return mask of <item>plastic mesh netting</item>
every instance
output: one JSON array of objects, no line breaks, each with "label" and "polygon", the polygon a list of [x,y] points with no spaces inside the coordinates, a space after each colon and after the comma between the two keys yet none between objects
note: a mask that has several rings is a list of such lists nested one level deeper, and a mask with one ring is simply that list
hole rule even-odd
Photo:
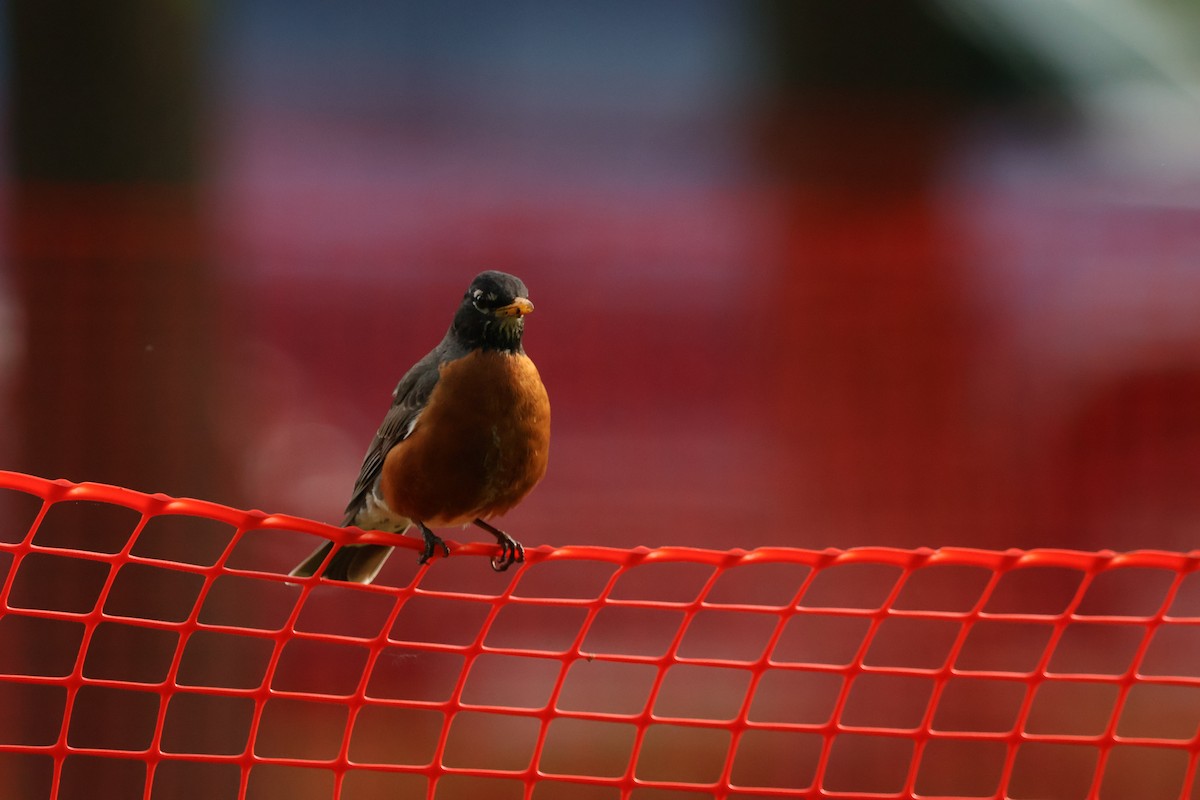
[{"label": "plastic mesh netting", "polygon": [[347,541],[354,533],[311,521],[120,489],[0,473],[0,708],[0,783],[12,797],[499,798],[891,797],[1194,798],[1200,715],[1200,590],[1196,554],[854,549],[850,551],[534,548],[524,566],[495,576],[482,558],[494,545],[460,544],[452,557],[420,568],[402,551],[374,587],[314,580],[289,586],[285,573],[321,536]]}]

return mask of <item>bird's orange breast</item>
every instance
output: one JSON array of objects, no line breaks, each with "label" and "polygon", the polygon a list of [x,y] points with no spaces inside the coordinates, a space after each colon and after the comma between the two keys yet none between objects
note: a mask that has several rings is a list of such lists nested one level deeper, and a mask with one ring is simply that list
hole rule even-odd
[{"label": "bird's orange breast", "polygon": [[467,523],[478,517],[485,518],[505,512],[517,504],[542,478],[547,468],[550,430],[550,407],[548,397],[534,364],[527,356],[490,351],[477,351],[442,366],[437,383],[411,434],[387,454],[381,476],[381,494],[393,512],[434,527]]}]

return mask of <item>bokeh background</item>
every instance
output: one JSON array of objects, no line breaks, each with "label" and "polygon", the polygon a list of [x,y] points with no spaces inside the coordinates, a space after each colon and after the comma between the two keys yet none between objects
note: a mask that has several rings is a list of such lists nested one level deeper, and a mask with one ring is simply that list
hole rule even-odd
[{"label": "bokeh background", "polygon": [[124,1],[100,5],[7,3],[2,373],[7,399],[4,464],[44,476],[100,481],[337,521],[362,456],[400,374],[439,340],[464,287],[478,270],[495,267],[523,276],[538,307],[526,339],[555,401],[553,466],[542,487],[508,522],[530,544],[853,546],[859,544],[1191,548],[1200,510],[1200,128],[1195,5],[1163,2],[622,2],[613,4],[353,3],[259,0],[215,5]]},{"label": "bokeh background", "polygon": [[[554,402],[554,437],[548,478],[503,524],[526,544],[850,547],[854,545],[1193,549],[1200,521],[1200,7],[1166,0],[979,0],[536,3],[249,0],[226,2],[8,0],[3,5],[0,363],[2,465],[40,475],[103,482],[338,522],[364,451],[403,371],[439,340],[470,277],[488,267],[520,274],[537,306],[525,338]],[[278,542],[280,563],[305,556],[306,547]]]}]

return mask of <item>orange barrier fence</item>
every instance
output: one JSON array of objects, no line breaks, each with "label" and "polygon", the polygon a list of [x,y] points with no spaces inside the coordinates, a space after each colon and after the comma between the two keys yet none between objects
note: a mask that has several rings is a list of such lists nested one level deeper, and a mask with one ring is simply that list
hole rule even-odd
[{"label": "orange barrier fence", "polygon": [[529,548],[527,563],[497,576],[487,567],[491,544],[452,545],[453,555],[420,568],[403,550],[372,587],[314,579],[291,585],[285,574],[320,539],[391,539],[296,518],[116,488],[0,473],[0,784],[20,798],[557,798],[661,800],[806,797],[1192,798],[1200,743],[1200,553],[852,549],[847,551]]}]

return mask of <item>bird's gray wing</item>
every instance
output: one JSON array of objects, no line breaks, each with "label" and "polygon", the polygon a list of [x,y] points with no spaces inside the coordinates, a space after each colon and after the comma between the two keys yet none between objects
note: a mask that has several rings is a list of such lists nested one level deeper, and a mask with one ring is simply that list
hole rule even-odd
[{"label": "bird's gray wing", "polygon": [[372,491],[380,475],[388,451],[411,433],[433,390],[439,379],[439,367],[445,360],[445,347],[440,345],[415,364],[402,378],[393,392],[393,401],[378,430],[366,454],[350,500],[345,510],[343,525],[350,525],[365,503],[366,495]]}]

